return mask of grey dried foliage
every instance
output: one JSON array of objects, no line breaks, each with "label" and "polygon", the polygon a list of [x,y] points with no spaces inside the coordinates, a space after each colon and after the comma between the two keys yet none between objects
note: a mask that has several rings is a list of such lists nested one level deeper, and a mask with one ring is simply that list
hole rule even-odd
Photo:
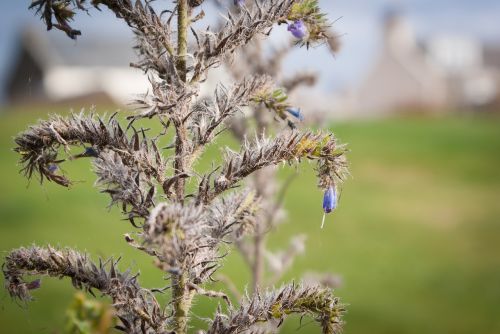
[{"label": "grey dried foliage", "polygon": [[105,261],[99,260],[98,264],[92,262],[86,254],[82,254],[70,249],[57,249],[49,246],[44,248],[33,246],[29,248],[21,248],[11,251],[7,257],[3,268],[3,272],[6,282],[6,287],[11,296],[24,301],[31,300],[30,288],[37,285],[24,282],[24,276],[40,275],[61,278],[66,277],[70,278],[74,287],[78,289],[83,289],[94,295],[93,289],[98,291],[112,299],[114,309],[126,330],[133,333],[147,332],[152,330],[157,333],[164,333],[163,324],[167,317],[165,315],[156,299],[149,290],[140,288],[137,279],[138,274],[132,275],[130,271],[120,272],[117,268],[118,261],[111,258]]},{"label": "grey dried foliage", "polygon": [[257,200],[252,192],[247,191],[233,194],[225,198],[219,198],[210,205],[205,207],[192,203],[188,205],[161,203],[153,210],[140,235],[144,243],[140,245],[147,253],[156,255],[159,260],[158,264],[164,271],[175,274],[182,272],[190,282],[197,285],[210,279],[212,274],[219,268],[221,259],[224,255],[221,250],[230,240],[233,235],[241,235],[243,230],[252,225],[253,217],[257,209]]},{"label": "grey dried foliage", "polygon": [[[217,174],[215,170],[203,176],[202,180],[199,185],[199,192],[196,197],[198,202],[207,203],[223,192],[231,188],[241,180],[256,171],[264,168],[282,163],[298,163],[304,158],[318,161],[318,175],[322,186],[341,182],[347,174],[347,166],[344,154],[345,150],[344,146],[337,145],[335,138],[331,134],[326,135],[312,132],[301,133],[297,131],[285,131],[273,139],[263,136],[257,137],[252,141],[245,141],[239,153],[227,149],[224,159],[224,163]],[[212,187],[211,185],[212,177],[214,178]]]},{"label": "grey dried foliage", "polygon": [[290,314],[312,315],[321,326],[324,333],[336,333],[340,331],[342,326],[342,322],[341,317],[344,311],[344,307],[339,302],[338,298],[334,297],[330,289],[289,284],[277,290],[267,291],[262,295],[256,294],[248,300],[244,301],[238,309],[231,309],[228,315],[218,312],[207,334],[255,333],[252,329],[256,324],[269,322],[274,320],[278,320],[277,327],[279,327],[286,316]]},{"label": "grey dried foliage", "polygon": [[[110,297],[120,322],[116,329],[129,333],[188,333],[191,304],[197,296],[222,299],[228,308],[224,313],[221,307],[210,324],[207,333],[263,332],[262,322],[268,322],[268,332],[273,332],[288,313],[311,315],[321,324],[324,334],[340,331],[342,307],[329,289],[313,286],[290,285],[260,294],[264,284],[254,284],[253,295],[234,307],[225,292],[210,290],[208,283],[214,280],[224,258],[234,245],[247,257],[255,277],[260,276],[262,260],[266,255],[258,241],[254,246],[245,242],[248,236],[261,240],[269,227],[273,227],[283,199],[272,200],[275,182],[265,182],[265,176],[274,177],[273,167],[282,163],[292,165],[304,160],[316,162],[320,189],[341,184],[347,174],[346,149],[331,133],[296,130],[298,123],[285,112],[290,107],[285,90],[277,86],[271,77],[276,75],[282,56],[266,63],[262,61],[251,76],[239,76],[238,82],[228,88],[219,85],[212,98],[200,97],[200,87],[209,68],[220,65],[234,52],[251,41],[264,36],[276,25],[300,16],[309,23],[321,18],[321,28],[325,22],[314,0],[280,0],[256,1],[251,5],[232,10],[226,15],[227,20],[218,31],[189,31],[192,22],[203,17],[202,11],[195,13],[203,1],[177,0],[174,7],[157,14],[150,1],[108,0],[37,0],[30,3],[49,29],[58,28],[74,39],[81,33],[69,24],[78,11],[86,12],[93,8],[107,8],[131,27],[136,35],[136,47],[140,60],[131,66],[142,69],[150,78],[151,90],[133,102],[134,110],[125,127],[115,117],[100,117],[94,111],[62,117],[56,115],[31,127],[17,136],[15,150],[20,156],[21,171],[29,180],[35,177],[67,187],[73,186],[63,167],[76,159],[90,159],[97,177],[96,186],[111,197],[111,205],[118,205],[126,217],[136,229],[124,236],[127,243],[152,257],[155,265],[165,273],[170,284],[161,289],[148,289],[140,286],[136,275],[118,271],[117,261],[110,259],[95,265],[87,255],[68,249],[43,248],[35,246],[13,250],[7,255],[3,270],[7,289],[13,298],[27,301],[31,299],[31,291],[40,287],[40,280],[30,281],[28,276],[70,277],[75,287],[90,292],[97,290]],[[213,143],[221,133],[234,125],[249,107],[254,112],[257,127],[254,139],[246,139],[247,127],[240,133],[241,149],[237,152],[226,149],[220,158],[221,165],[201,173],[193,168],[205,148]],[[272,280],[277,281],[303,247],[303,239],[298,238],[280,258],[281,269],[275,271]],[[302,74],[283,83],[291,90],[312,81],[312,75]],[[264,130],[274,119],[290,128],[270,138]],[[136,126],[145,118],[155,119],[161,127],[159,133]],[[154,294],[171,290],[170,301],[161,307]],[[171,133],[174,141],[164,149],[159,148],[159,141]],[[228,191],[240,186],[250,176],[255,176],[255,183],[249,182],[244,190]],[[253,246],[253,258],[244,250]],[[188,184],[196,186],[193,193],[188,193]],[[317,31],[315,37],[327,35]],[[197,44],[187,43],[191,37]]]},{"label": "grey dried foliage", "polygon": [[255,1],[255,6],[248,7],[242,6],[238,14],[227,13],[227,23],[216,33],[208,31],[202,32],[204,38],[197,38],[199,42],[198,50],[193,54],[196,61],[194,65],[194,79],[200,78],[209,68],[220,64],[221,57],[232,53],[239,47],[246,44],[258,34],[268,34],[275,23],[283,23],[290,8],[297,1],[289,0],[283,0],[279,1]]},{"label": "grey dried foliage", "polygon": [[[48,120],[33,126],[15,138],[17,146],[14,150],[21,155],[22,172],[28,179],[38,173],[41,183],[45,179],[67,187],[71,185],[71,181],[64,174],[60,173],[59,164],[79,158],[94,158],[94,168],[98,177],[97,184],[103,186],[102,191],[109,194],[113,204],[119,203],[132,221],[135,217],[148,218],[149,210],[154,204],[153,199],[156,184],[162,185],[165,180],[166,163],[154,141],[147,138],[143,129],[137,131],[132,127],[132,134],[128,135],[113,115],[108,120],[104,120],[92,113],[88,115],[82,113],[74,114],[67,118],[55,115]],[[86,146],[85,152],[77,155],[70,155],[71,146]],[[65,156],[61,158],[61,150]]]},{"label": "grey dried foliage", "polygon": [[241,108],[249,105],[253,97],[260,91],[266,90],[273,85],[271,78],[265,75],[252,77],[243,80],[232,88],[228,90],[222,85],[217,88],[214,94],[214,101],[210,103],[206,101],[194,105],[192,112],[192,125],[190,128],[193,133],[194,140],[196,146],[203,146],[207,144],[221,131],[219,128],[225,125],[225,121],[239,112],[241,112]]}]

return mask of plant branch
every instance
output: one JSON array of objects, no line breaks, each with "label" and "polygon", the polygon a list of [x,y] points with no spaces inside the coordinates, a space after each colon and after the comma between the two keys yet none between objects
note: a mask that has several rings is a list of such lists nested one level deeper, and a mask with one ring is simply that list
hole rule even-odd
[{"label": "plant branch", "polygon": [[188,283],[188,288],[195,291],[197,294],[205,296],[211,298],[220,298],[224,300],[228,305],[228,306],[232,306],[231,302],[227,295],[219,291],[207,290],[206,290],[199,286],[193,283]]},{"label": "plant branch", "polygon": [[333,334],[340,333],[342,325],[342,316],[344,312],[344,307],[339,302],[338,298],[334,297],[331,290],[316,286],[307,286],[289,284],[276,291],[270,291],[263,294],[255,294],[251,299],[244,303],[237,309],[232,309],[228,316],[218,312],[207,334],[231,334],[236,333],[251,332],[253,326],[262,322],[268,322],[272,320],[278,320],[279,324],[290,314],[308,315],[312,316],[321,325],[323,334]]},{"label": "plant branch", "polygon": [[265,167],[276,165],[280,163],[295,163],[304,158],[318,161],[318,175],[321,187],[328,183],[334,184],[335,180],[340,181],[344,179],[347,174],[347,165],[344,146],[337,144],[335,137],[331,134],[314,133],[310,132],[303,133],[292,131],[280,135],[273,139],[262,137],[257,137],[254,143],[245,142],[240,152],[227,151],[225,161],[214,181],[214,186],[210,187],[208,181],[214,172],[205,175],[199,186],[198,201],[208,203],[221,193],[235,186],[237,182],[249,175]]},{"label": "plant branch", "polygon": [[21,248],[11,251],[7,257],[3,271],[8,291],[12,297],[25,301],[31,300],[30,290],[38,288],[40,283],[28,283],[24,280],[24,276],[39,275],[55,277],[70,277],[74,288],[83,289],[94,295],[92,289],[97,289],[102,293],[111,297],[115,309],[126,333],[139,333],[142,327],[151,329],[157,332],[162,332],[164,328],[160,327],[166,319],[157,301],[149,291],[141,288],[137,281],[137,275],[130,275],[130,271],[122,272],[117,271],[117,260],[109,259],[103,262],[100,260],[98,265],[91,262],[86,254],[82,254],[70,249],[57,249],[50,247],[44,248],[33,246],[29,248]]},{"label": "plant branch", "polygon": [[[14,150],[20,154],[21,172],[29,179],[39,173],[41,183],[45,179],[67,187],[71,185],[71,181],[62,172],[61,164],[80,158],[91,158],[98,178],[97,185],[102,186],[104,192],[109,194],[111,198],[111,204],[120,203],[124,213],[130,214],[129,218],[139,217],[147,218],[149,214],[149,208],[154,206],[155,184],[163,184],[166,164],[154,141],[147,139],[143,128],[138,131],[133,128],[133,134],[129,136],[113,115],[106,120],[99,117],[92,113],[88,114],[73,114],[69,117],[53,116],[49,119],[42,121],[16,136],[15,141],[17,146]],[[83,148],[83,154],[69,155],[70,148],[79,146]],[[63,158],[59,157],[61,147],[66,151],[67,157]]]},{"label": "plant branch", "polygon": [[240,14],[235,17],[229,12],[227,14],[228,20],[226,24],[220,31],[215,34],[211,33],[205,35],[200,48],[195,54],[196,62],[193,76],[193,80],[197,80],[210,68],[220,64],[220,58],[225,55],[232,53],[240,46],[245,45],[257,35],[261,33],[268,33],[275,23],[283,23],[295,0],[268,0],[264,2],[255,1],[255,5],[250,9],[245,7],[241,8]]}]

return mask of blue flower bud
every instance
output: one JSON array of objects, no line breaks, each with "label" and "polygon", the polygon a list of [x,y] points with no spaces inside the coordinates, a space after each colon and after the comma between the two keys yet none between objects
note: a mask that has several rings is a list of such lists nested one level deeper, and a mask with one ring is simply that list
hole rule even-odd
[{"label": "blue flower bud", "polygon": [[26,284],[26,286],[28,290],[32,290],[40,288],[41,284],[41,280],[39,279],[37,279],[33,281]]},{"label": "blue flower bud", "polygon": [[85,150],[84,155],[90,157],[95,157],[95,158],[99,156],[97,150],[92,147],[86,147]]},{"label": "blue flower bud", "polygon": [[288,27],[288,31],[290,31],[295,38],[301,39],[305,37],[307,33],[307,28],[303,20],[298,20],[293,23],[294,24],[289,24]]},{"label": "blue flower bud", "polygon": [[302,121],[304,120],[304,117],[300,109],[299,108],[291,107],[286,109],[287,112],[299,120]]},{"label": "blue flower bud", "polygon": [[321,228],[323,228],[326,214],[331,212],[336,208],[337,204],[337,195],[336,190],[334,187],[330,186],[324,193],[323,204],[323,208],[324,212],[322,221]]},{"label": "blue flower bud", "polygon": [[244,6],[245,2],[245,0],[234,0],[234,5],[240,7]]},{"label": "blue flower bud", "polygon": [[323,209],[325,213],[329,213],[333,211],[336,208],[337,204],[337,197],[336,190],[332,187],[331,186],[324,192],[323,205]]},{"label": "blue flower bud", "polygon": [[47,167],[48,171],[51,173],[55,173],[58,169],[58,165],[56,164],[49,164]]}]

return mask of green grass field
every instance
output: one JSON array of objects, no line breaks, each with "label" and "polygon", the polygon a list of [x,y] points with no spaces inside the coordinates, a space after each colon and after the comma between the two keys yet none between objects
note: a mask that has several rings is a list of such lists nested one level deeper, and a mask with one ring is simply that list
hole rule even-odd
[{"label": "green grass field", "polygon": [[[286,280],[298,279],[304,271],[332,271],[342,275],[344,284],[336,293],[348,304],[345,333],[389,334],[394,333],[500,333],[500,119],[447,118],[443,119],[401,119],[339,123],[332,126],[336,134],[351,146],[350,158],[353,177],[345,185],[337,212],[327,218],[325,230],[320,230],[322,193],[317,189],[312,167],[305,163],[285,199],[290,221],[269,239],[272,248],[284,247],[289,237],[298,233],[308,234],[307,254],[298,259]],[[34,182],[30,185],[17,173],[16,156],[11,150],[12,136],[40,117],[45,117],[45,112],[31,113],[17,111],[0,115],[0,248],[3,254],[12,248],[34,243],[76,247],[98,256],[123,255],[123,264],[141,270],[141,280],[145,286],[165,286],[161,273],[150,264],[150,259],[127,246],[122,235],[132,229],[121,218],[117,209],[106,210],[107,197],[95,191],[88,161],[79,161],[67,169],[74,180],[86,180],[76,184],[70,191],[48,183],[40,186]],[[65,309],[71,301],[74,292],[69,281],[45,278],[29,307],[14,303],[5,291],[0,292],[0,333],[61,333]],[[243,287],[248,276],[237,255],[228,258],[223,269]],[[201,318],[211,314],[213,305],[200,297],[195,306],[196,324],[202,326]],[[300,323],[296,317],[285,322],[284,333],[295,333]],[[317,328],[312,323],[302,328],[301,333],[318,333]]]}]

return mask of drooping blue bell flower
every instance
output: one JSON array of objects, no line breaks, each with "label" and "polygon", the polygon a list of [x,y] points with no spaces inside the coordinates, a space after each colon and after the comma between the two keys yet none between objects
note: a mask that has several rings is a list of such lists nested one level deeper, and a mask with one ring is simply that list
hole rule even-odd
[{"label": "drooping blue bell flower", "polygon": [[337,204],[337,195],[336,190],[334,187],[330,186],[329,188],[325,190],[323,200],[323,207],[324,213],[322,221],[321,228],[323,228],[326,214],[331,212],[336,208]]},{"label": "drooping blue bell flower", "polygon": [[234,0],[234,5],[240,7],[244,6],[245,2],[245,0]]},{"label": "drooping blue bell flower", "polygon": [[293,23],[288,25],[288,31],[290,31],[295,38],[301,39],[305,37],[307,33],[307,28],[303,20],[298,20]]},{"label": "drooping blue bell flower", "polygon": [[323,204],[323,209],[325,213],[329,213],[333,211],[336,208],[337,204],[337,196],[336,192],[334,188],[330,186],[324,193]]},{"label": "drooping blue bell flower", "polygon": [[304,117],[300,109],[295,107],[291,107],[286,109],[287,112],[300,121],[303,121],[304,119]]}]

